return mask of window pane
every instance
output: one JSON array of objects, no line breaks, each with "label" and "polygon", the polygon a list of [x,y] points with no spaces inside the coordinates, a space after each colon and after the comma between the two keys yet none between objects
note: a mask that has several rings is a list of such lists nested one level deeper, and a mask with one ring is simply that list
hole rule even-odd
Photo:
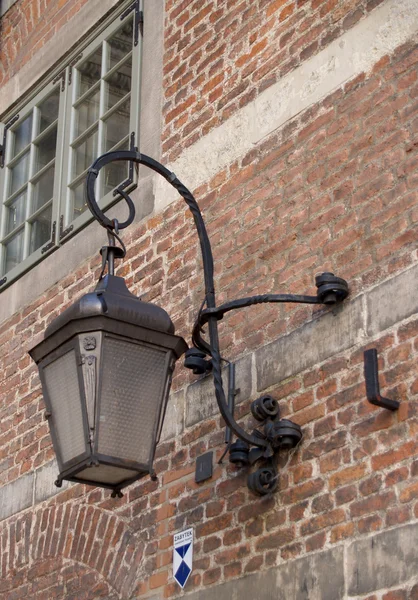
[{"label": "window pane", "polygon": [[85,180],[83,179],[80,183],[71,190],[70,195],[71,193],[72,215],[72,219],[76,218],[86,210],[87,206],[84,193],[85,191]]},{"label": "window pane", "polygon": [[36,150],[36,158],[35,173],[48,164],[51,160],[55,158],[56,151],[57,135],[57,125],[38,143]]},{"label": "window pane", "polygon": [[62,355],[52,362],[45,366],[43,371],[46,390],[53,414],[53,426],[60,451],[61,458],[64,463],[86,452],[87,443],[82,409],[83,403],[78,376],[77,356],[73,348],[66,353]]},{"label": "window pane", "polygon": [[102,49],[101,46],[96,52],[77,68],[80,74],[79,97],[83,94],[95,84],[100,79],[101,75]]},{"label": "window pane", "polygon": [[40,115],[40,127],[39,134],[43,131],[50,125],[58,118],[59,102],[59,87],[52,94],[39,105]]},{"label": "window pane", "polygon": [[6,235],[12,231],[24,221],[25,219],[26,201],[27,195],[26,191],[25,191],[14,199],[12,203],[7,207],[7,216],[6,231]]},{"label": "window pane", "polygon": [[110,50],[109,55],[110,62],[108,71],[109,70],[114,67],[126,54],[130,52],[132,48],[133,32],[133,22],[131,18],[109,41]]},{"label": "window pane", "polygon": [[109,150],[114,146],[123,138],[129,134],[130,116],[130,99],[129,99],[121,105],[105,122],[105,148],[107,152]]},{"label": "window pane", "polygon": [[31,140],[32,124],[32,112],[14,131],[14,149],[13,156],[15,156],[25,147],[29,144]]},{"label": "window pane", "polygon": [[76,110],[76,119],[77,123],[75,137],[79,136],[85,131],[99,118],[100,102],[100,89],[98,89],[94,92],[80,104]]},{"label": "window pane", "polygon": [[125,96],[131,89],[131,81],[132,61],[130,59],[122,65],[116,72],[109,76],[106,83],[106,93],[107,99],[106,104],[106,108],[109,109]]},{"label": "window pane", "polygon": [[105,167],[104,184],[104,191],[103,196],[110,192],[128,178],[129,174],[129,163],[123,162],[119,164],[115,163],[109,166]]},{"label": "window pane", "polygon": [[22,185],[28,181],[29,167],[29,152],[26,152],[10,170],[10,195],[20,188]]},{"label": "window pane", "polygon": [[[103,196],[110,192],[124,181],[129,177],[129,163],[124,161],[120,162],[115,162],[108,165],[103,168],[103,183],[104,187],[103,192]],[[126,142],[117,148],[120,150],[129,150],[129,144],[127,140]]]},{"label": "window pane", "polygon": [[24,230],[23,229],[5,244],[6,255],[5,264],[5,272],[7,272],[19,264],[23,259]]},{"label": "window pane", "polygon": [[73,178],[80,174],[92,164],[98,153],[98,133],[97,129],[89,135],[90,136],[74,148],[75,155],[73,175]]},{"label": "window pane", "polygon": [[32,223],[30,241],[30,252],[33,252],[49,241],[51,234],[52,209],[52,205],[51,205],[41,213],[40,213]]},{"label": "window pane", "polygon": [[50,168],[45,171],[33,186],[33,196],[32,207],[31,214],[37,210],[53,197],[53,193],[54,175],[55,167],[53,164]]}]

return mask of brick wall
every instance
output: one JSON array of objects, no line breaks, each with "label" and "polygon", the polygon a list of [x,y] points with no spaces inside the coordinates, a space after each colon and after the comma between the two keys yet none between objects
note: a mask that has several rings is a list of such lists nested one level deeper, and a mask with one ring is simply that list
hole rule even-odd
[{"label": "brick wall", "polygon": [[87,0],[58,1],[44,0],[19,0],[7,11],[1,20],[0,61],[0,86],[4,84],[41,50],[45,43],[58,33],[63,26],[77,13]]},{"label": "brick wall", "polygon": [[165,124],[163,150],[167,160],[174,160],[187,147],[228,118],[239,108],[244,106],[261,92],[349,29],[380,4],[382,0],[272,0],[182,1],[166,2],[164,87],[165,99],[163,110]]},{"label": "brick wall", "polygon": [[[416,535],[418,526],[417,357],[418,350],[417,285],[418,45],[416,37],[379,60],[372,68],[296,116],[195,190],[213,244],[218,302],[264,292],[314,293],[314,273],[330,270],[349,281],[351,297],[336,311],[288,306],[259,306],[225,316],[220,329],[224,356],[237,361],[237,418],[251,430],[250,402],[265,391],[279,400],[282,414],[303,426],[304,438],[298,449],[279,457],[279,491],[260,499],[246,488],[247,471],[215,463],[213,477],[202,484],[194,483],[195,457],[211,449],[218,459],[224,450],[224,435],[210,380],[197,381],[179,364],[176,369],[169,415],[155,465],[159,481],[144,480],[130,487],[122,499],[111,499],[109,492],[77,485],[54,491],[41,483],[52,480],[55,466],[36,369],[26,351],[41,339],[46,326],[78,296],[92,289],[101,267],[96,255],[0,325],[0,599],[103,598],[176,598],[182,595],[172,578],[172,535],[186,527],[195,527],[194,569],[185,591],[194,600],[221,598],[295,598],[398,600],[418,598]],[[163,152],[171,159],[247,102],[284,71],[293,68],[361,18],[372,18],[376,2],[224,2],[215,9],[210,2],[166,2],[165,127],[162,138]],[[129,254],[118,270],[133,292],[164,307],[174,319],[177,332],[189,341],[190,330],[203,293],[201,262],[191,215],[180,199],[123,233]],[[363,351],[371,346],[378,349],[382,394],[402,402],[395,414],[369,405],[364,394]],[[218,84],[221,95],[205,110],[216,63],[231,84]],[[196,62],[188,72],[202,75],[194,85],[175,72],[192,56]],[[174,106],[184,107],[183,115],[166,121]],[[22,11],[23,1],[8,11]],[[199,122],[196,131],[186,127]]]}]

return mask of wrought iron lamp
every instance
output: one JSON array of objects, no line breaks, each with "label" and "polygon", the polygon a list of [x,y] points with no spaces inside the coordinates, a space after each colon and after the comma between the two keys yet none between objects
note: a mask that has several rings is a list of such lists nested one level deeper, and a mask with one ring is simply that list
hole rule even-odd
[{"label": "wrought iron lamp", "polygon": [[[280,419],[278,402],[269,396],[262,396],[252,403],[252,414],[263,426],[249,434],[234,419],[234,365],[221,358],[218,335],[218,321],[229,311],[260,303],[285,302],[316,304],[335,304],[348,296],[347,282],[327,272],[316,278],[317,296],[301,296],[286,294],[268,294],[238,299],[216,307],[213,273],[213,257],[204,221],[194,197],[175,175],[158,162],[134,150],[110,152],[99,157],[88,171],[86,186],[87,204],[95,218],[108,232],[109,245],[102,248],[103,269],[96,289],[83,297],[61,314],[46,330],[44,340],[29,352],[38,365],[51,433],[60,471],[56,484],[61,485],[64,479],[110,488],[114,495],[121,495],[121,489],[147,474],[154,476],[152,462],[162,426],[175,361],[186,352],[185,365],[199,375],[211,370],[219,409],[226,424],[230,461],[238,465],[262,463],[261,467],[248,477],[248,486],[256,493],[265,494],[274,490],[278,478],[272,458],[279,450],[293,448],[302,438],[301,428],[290,420]],[[121,186],[114,192],[126,200],[130,214],[123,224],[108,218],[100,209],[95,199],[95,183],[101,169],[113,161],[129,161],[147,166],[165,178],[181,195],[192,212],[202,252],[205,288],[205,297],[192,331],[193,348],[188,349],[184,340],[174,334],[174,326],[165,310],[149,303],[143,303],[129,292],[123,279],[114,275],[114,260],[125,256],[125,248],[118,232],[133,223],[135,212],[132,200]],[[222,379],[222,362],[229,365],[229,383],[226,397]],[[209,340],[203,338],[203,328],[208,326]],[[231,432],[239,439],[231,444]]]}]

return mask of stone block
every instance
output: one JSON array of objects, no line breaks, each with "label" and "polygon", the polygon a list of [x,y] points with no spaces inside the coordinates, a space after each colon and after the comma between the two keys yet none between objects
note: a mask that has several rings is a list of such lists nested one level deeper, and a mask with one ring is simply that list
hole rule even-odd
[{"label": "stone block", "polygon": [[416,542],[418,535],[418,524],[415,523],[377,534],[370,538],[355,541],[347,548],[347,567],[348,593],[351,597],[366,594],[379,590],[391,588],[402,584],[417,576],[418,570],[418,546]]},{"label": "stone block", "polygon": [[43,501],[59,493],[70,485],[74,485],[64,480],[62,487],[58,488],[55,484],[59,471],[59,468],[56,460],[53,460],[42,468],[38,469],[34,472],[35,480],[35,504]]},{"label": "stone block", "polygon": [[415,266],[395,277],[382,283],[366,294],[367,304],[367,333],[370,337],[377,335],[383,331],[418,312],[418,295],[416,291],[418,288],[418,266]]},{"label": "stone block", "polygon": [[16,0],[3,0],[3,2],[0,2],[0,17],[4,15],[9,9],[9,8],[18,1]]},{"label": "stone block", "polygon": [[[256,600],[278,600],[277,577],[277,569],[270,569],[270,570],[254,574],[235,581],[233,586],[230,586],[229,597],[226,593],[222,598],[223,599],[231,598],[234,600],[246,600],[258,598]],[[218,600],[221,600],[221,596],[218,596]]]},{"label": "stone block", "polygon": [[161,441],[165,441],[173,437],[176,437],[183,432],[184,424],[184,391],[182,390],[175,393],[171,393],[169,398],[161,436]]},{"label": "stone block", "polygon": [[336,600],[344,597],[344,571],[343,548],[338,547],[331,550],[302,558],[280,566],[277,570],[276,586],[277,590],[275,598],[279,600],[305,600],[309,599],[322,600]]},{"label": "stone block", "polygon": [[344,598],[344,571],[343,548],[339,547],[282,564],[278,567],[219,585],[209,589],[198,591],[188,597],[192,600],[338,600]]},{"label": "stone block", "polygon": [[32,505],[33,501],[33,488],[34,476],[32,472],[0,488],[0,520],[4,519],[25,509]]},{"label": "stone block", "polygon": [[347,301],[296,330],[263,347],[256,351],[257,390],[260,392],[280,382],[353,346],[361,340],[364,326],[363,313],[363,295],[351,301]]},{"label": "stone block", "polygon": [[[209,375],[190,385],[186,391],[186,426],[188,427],[215,415],[219,413],[215,393],[212,375]],[[235,363],[236,367],[236,389],[240,389],[234,399],[237,404],[250,398],[252,394],[252,355],[248,355],[239,360]],[[227,370],[223,369],[223,379],[225,394],[227,396],[228,382]]]}]

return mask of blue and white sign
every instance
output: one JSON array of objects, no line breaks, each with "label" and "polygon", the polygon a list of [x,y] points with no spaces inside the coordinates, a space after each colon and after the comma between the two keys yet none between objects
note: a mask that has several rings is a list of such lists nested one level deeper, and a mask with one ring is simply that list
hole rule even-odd
[{"label": "blue and white sign", "polygon": [[173,574],[174,578],[183,589],[192,571],[193,545],[193,529],[191,528],[181,532],[174,534],[173,566]]}]

